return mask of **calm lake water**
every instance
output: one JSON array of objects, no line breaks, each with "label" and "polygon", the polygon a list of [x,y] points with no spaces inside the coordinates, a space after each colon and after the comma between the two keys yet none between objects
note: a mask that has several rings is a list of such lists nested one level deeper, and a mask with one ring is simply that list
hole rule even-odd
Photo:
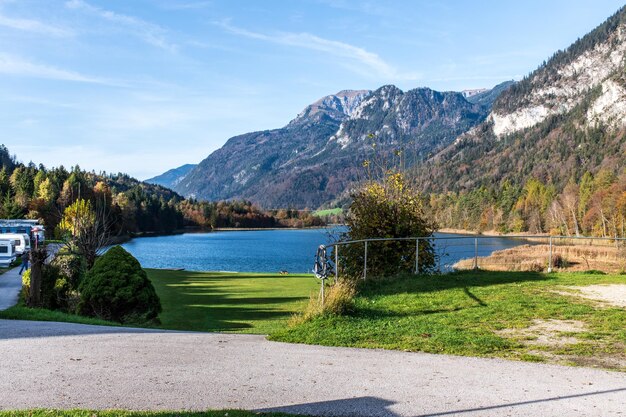
[{"label": "calm lake water", "polygon": [[[187,270],[204,271],[269,272],[286,270],[292,273],[307,273],[311,271],[317,246],[331,242],[328,234],[339,229],[322,229],[288,230],[225,231],[206,233],[191,233],[178,235],[135,238],[122,246],[139,260],[144,268],[183,268]],[[440,266],[443,271],[460,259],[473,257],[474,253],[474,240],[471,236],[463,239],[445,240],[438,240],[438,251],[441,256]],[[479,241],[478,256],[487,256],[495,250],[513,247],[527,242],[502,238],[491,238]],[[449,234],[436,234],[436,236],[462,236]]]}]

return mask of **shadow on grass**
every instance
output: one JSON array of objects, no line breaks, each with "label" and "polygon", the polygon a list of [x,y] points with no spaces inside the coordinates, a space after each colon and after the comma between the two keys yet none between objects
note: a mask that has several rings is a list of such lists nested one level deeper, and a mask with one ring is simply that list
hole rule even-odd
[{"label": "shadow on grass", "polygon": [[470,292],[469,288],[528,282],[544,281],[554,279],[549,276],[541,273],[533,272],[469,271],[462,271],[439,275],[402,275],[390,278],[373,279],[363,284],[361,293],[365,295],[375,294],[382,295],[389,295],[401,293],[421,293],[461,288],[471,298],[481,305],[485,304]]},{"label": "shadow on grass", "polygon": [[219,331],[223,332],[238,331],[255,328],[257,324],[288,318],[295,313],[295,309],[289,308],[295,303],[308,299],[308,297],[289,296],[247,297],[245,295],[259,291],[244,289],[224,290],[222,280],[219,285],[208,287],[179,287],[178,292],[163,297],[164,310],[160,317],[162,322],[162,328],[180,330],[207,331]]}]

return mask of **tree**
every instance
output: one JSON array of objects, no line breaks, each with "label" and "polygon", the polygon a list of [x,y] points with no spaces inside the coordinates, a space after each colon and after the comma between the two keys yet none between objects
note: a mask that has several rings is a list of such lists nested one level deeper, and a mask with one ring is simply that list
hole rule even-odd
[{"label": "tree", "polygon": [[112,320],[122,323],[142,323],[155,320],[162,309],[158,295],[140,264],[135,258],[120,246],[114,246],[96,261],[92,269],[87,272],[79,287],[81,298],[78,309],[83,314],[107,320]]},{"label": "tree", "polygon": [[[424,214],[422,198],[418,192],[406,182],[403,174],[396,172],[388,172],[381,181],[368,181],[362,188],[352,195],[353,201],[346,219],[348,230],[340,239],[344,241],[377,238],[430,237],[435,226],[427,220]],[[404,271],[413,271],[415,263],[415,241],[391,241],[370,243],[368,249],[368,274],[375,276],[388,276]],[[343,245],[339,250],[341,273],[350,278],[361,277],[364,261],[364,243]],[[419,251],[420,255],[419,264],[420,271],[426,271],[434,266],[435,259],[433,247],[428,240],[421,240]]]},{"label": "tree", "polygon": [[88,270],[94,265],[97,255],[110,243],[113,220],[107,207],[106,202],[99,202],[97,200],[93,209],[91,202],[87,200],[79,199],[65,209],[63,217],[58,227],[59,234],[64,238],[71,252],[77,251],[84,256]]}]

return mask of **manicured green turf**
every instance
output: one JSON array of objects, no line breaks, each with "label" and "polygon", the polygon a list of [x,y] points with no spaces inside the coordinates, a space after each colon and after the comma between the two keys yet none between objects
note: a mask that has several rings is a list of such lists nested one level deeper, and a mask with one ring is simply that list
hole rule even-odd
[{"label": "manicured green turf", "polygon": [[181,330],[237,332],[265,334],[275,331],[285,326],[287,320],[307,303],[311,293],[319,290],[319,282],[311,275],[291,275],[235,273],[147,270],[148,274],[160,297],[163,308],[160,318],[163,328]]},{"label": "manicured green turf", "polygon": [[[526,360],[548,360],[556,356],[563,362],[606,367],[626,370],[626,309],[618,307],[598,308],[593,302],[555,292],[565,290],[563,286],[614,283],[626,284],[626,275],[599,275],[576,273],[561,273],[547,274],[527,272],[462,272],[445,275],[400,277],[394,280],[371,282],[365,285],[355,300],[355,310],[346,316],[322,316],[276,332],[270,338],[279,341],[337,346],[366,347],[465,355],[510,357]],[[578,343],[556,346],[526,346],[521,337],[509,337],[497,334],[497,330],[529,327],[535,319],[557,319],[582,321],[586,326],[586,331],[574,335]],[[619,360],[612,367],[611,359]]]},{"label": "manicured green turf", "polygon": [[334,215],[338,215],[342,213],[344,211],[340,208],[334,208],[332,209],[317,210],[312,214],[315,216],[323,217],[324,216]]},{"label": "manicured green turf", "polygon": [[[148,274],[160,298],[163,310],[160,316],[161,328],[177,330],[234,332],[266,334],[285,326],[287,320],[301,309],[309,300],[311,293],[316,293],[319,289],[319,282],[311,275],[291,275],[236,273],[225,273],[155,270],[146,269]],[[69,322],[102,325],[120,325],[111,322],[44,309],[30,309],[21,304],[4,311],[0,311],[0,318],[9,319]]]},{"label": "manicured green turf", "polygon": [[261,413],[239,410],[219,410],[200,412],[178,411],[153,412],[147,411],[135,411],[113,410],[100,411],[90,410],[57,410],[36,409],[32,410],[6,411],[0,411],[0,417],[288,417],[292,414],[276,413]]}]

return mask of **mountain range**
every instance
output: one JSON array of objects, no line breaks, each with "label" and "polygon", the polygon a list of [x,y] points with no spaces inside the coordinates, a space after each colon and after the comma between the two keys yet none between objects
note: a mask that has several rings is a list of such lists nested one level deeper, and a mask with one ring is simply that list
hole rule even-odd
[{"label": "mountain range", "polygon": [[505,180],[521,183],[532,176],[562,188],[567,181],[579,179],[584,171],[595,172],[602,169],[618,172],[623,169],[626,159],[626,8],[622,8],[601,25],[566,49],[558,52],[519,82],[508,81],[488,90],[474,90],[462,92],[440,92],[427,88],[418,88],[404,92],[390,84],[375,90],[348,90],[324,97],[307,107],[283,128],[243,134],[232,138],[196,166],[176,169],[154,179],[184,195],[209,200],[248,199],[266,208],[288,207],[313,208],[345,200],[352,185],[363,178],[363,162],[375,158],[391,160],[399,152],[403,153],[403,162],[425,191],[437,192],[468,190],[481,185],[498,184]]},{"label": "mountain range", "polygon": [[384,86],[374,91],[362,90],[346,90],[324,97],[308,106],[283,128],[249,133],[230,138],[224,145],[194,167],[183,166],[147,181],[170,187],[184,195],[206,200],[247,199],[267,208],[281,207],[314,208],[347,195],[346,190],[362,176],[364,161],[371,158],[374,144],[379,147],[376,153],[381,155],[402,149],[408,156],[409,165],[425,159],[452,142],[460,134],[484,121],[497,94],[514,84],[510,81],[467,98],[460,92],[440,92],[427,88],[418,88],[404,92],[393,85]]}]

